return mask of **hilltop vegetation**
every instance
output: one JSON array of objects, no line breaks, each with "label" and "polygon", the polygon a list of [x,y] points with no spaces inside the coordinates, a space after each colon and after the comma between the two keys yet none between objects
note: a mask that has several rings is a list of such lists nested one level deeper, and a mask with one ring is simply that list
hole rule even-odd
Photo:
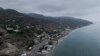
[{"label": "hilltop vegetation", "polygon": [[0,8],[0,24],[11,25],[13,26],[14,25],[26,26],[27,25],[44,25],[48,24],[49,27],[49,24],[53,26],[54,25],[58,26],[56,27],[63,26],[70,26],[72,28],[84,26],[90,24],[91,24],[91,22],[84,20],[70,17],[49,17],[37,14],[32,13],[28,14],[24,14],[12,9],[6,9]]}]

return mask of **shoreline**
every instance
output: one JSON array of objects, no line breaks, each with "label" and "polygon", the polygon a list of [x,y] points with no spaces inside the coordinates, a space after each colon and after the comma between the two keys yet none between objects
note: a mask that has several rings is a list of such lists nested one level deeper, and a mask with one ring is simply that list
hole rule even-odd
[{"label": "shoreline", "polygon": [[[38,56],[53,56],[58,46],[63,42],[64,39],[68,38],[68,36],[77,30],[80,29],[81,27],[75,28],[75,29],[67,29],[65,31],[60,32],[60,35],[57,36],[57,37],[55,37],[55,39],[51,39],[52,42],[53,42],[52,47],[49,48],[48,50],[43,50],[44,53],[41,52],[41,53],[37,53],[36,55],[35,53],[38,51],[34,52],[34,50],[36,50],[37,49],[38,50],[39,48],[41,48],[41,45],[43,46],[43,45],[46,45],[46,44],[42,44],[46,42],[49,42],[50,40],[49,38],[48,41],[45,41],[39,44],[39,46],[38,49],[37,49],[37,47],[33,49],[33,52],[32,51],[30,56],[34,55],[34,56],[37,56],[38,55]],[[33,54],[34,53],[34,54]]]},{"label": "shoreline", "polygon": [[69,31],[65,36],[58,39],[56,44],[51,51],[53,52],[49,54],[51,54],[51,56],[53,56],[54,53],[57,47],[61,44],[64,39],[68,38],[69,35],[77,30],[81,28],[87,27],[89,26],[83,26],[85,27],[80,27]]},{"label": "shoreline", "polygon": [[[71,31],[67,32],[67,36],[66,34],[65,36],[58,39],[56,44],[52,49],[49,54],[49,56],[53,56],[54,53],[57,47],[61,44],[64,39],[68,38],[68,37],[71,33],[72,31],[73,33],[73,30],[69,30]],[[48,56],[47,54],[46,56]],[[75,29],[74,28],[74,30],[75,30]]]}]

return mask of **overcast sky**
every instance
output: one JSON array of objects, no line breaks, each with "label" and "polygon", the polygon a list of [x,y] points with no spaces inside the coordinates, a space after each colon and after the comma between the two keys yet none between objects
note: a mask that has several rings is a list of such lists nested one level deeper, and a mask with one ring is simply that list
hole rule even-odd
[{"label": "overcast sky", "polygon": [[80,18],[92,20],[98,21],[100,17],[100,0],[0,0],[0,7],[6,8],[15,9],[20,12],[29,13],[36,13],[45,15],[50,16],[68,16]]}]

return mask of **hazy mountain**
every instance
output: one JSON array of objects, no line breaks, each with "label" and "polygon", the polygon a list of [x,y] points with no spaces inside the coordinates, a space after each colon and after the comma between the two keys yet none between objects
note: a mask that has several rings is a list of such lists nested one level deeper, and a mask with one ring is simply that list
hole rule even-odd
[{"label": "hazy mountain", "polygon": [[[34,39],[37,39],[37,41],[36,42],[38,41],[40,44],[41,40],[42,42],[44,37],[44,40],[46,36],[49,39],[48,35],[52,37],[49,38],[53,39],[58,37],[55,35],[65,36],[61,33],[66,30],[66,27],[69,31],[70,30],[80,27],[85,26],[91,24],[91,22],[85,20],[69,17],[56,17],[44,16],[39,14],[29,13],[30,14],[21,13],[15,10],[11,9],[6,9],[0,8],[0,56],[15,56],[13,55],[19,56],[21,52],[24,48],[26,51],[29,47],[34,45],[38,43],[36,43],[35,43]],[[11,52],[9,53],[5,53],[8,52],[10,50]],[[10,45],[12,47],[9,47],[9,43]],[[36,38],[40,38],[38,39]],[[13,47],[15,48],[12,48]],[[14,50],[16,51],[13,51]]]},{"label": "hazy mountain", "polygon": [[[15,10],[11,9],[6,9],[0,8],[0,24],[7,24],[5,25],[11,24],[13,20],[16,21],[12,24],[17,24],[23,26],[30,24],[31,25],[41,25],[48,24],[49,27],[49,24],[53,26],[56,26],[54,25],[59,26],[70,26],[71,28],[84,26],[90,24],[91,24],[91,22],[84,20],[70,17],[53,17],[45,16],[38,14],[31,13],[27,14],[21,13]],[[7,22],[8,21],[10,22]]]},{"label": "hazy mountain", "polygon": [[44,22],[50,23],[48,22],[52,23],[65,25],[69,25],[70,27],[81,26],[87,25],[93,23],[86,20],[83,20],[78,18],[68,17],[56,17],[44,16],[39,14],[29,13],[31,14],[26,14],[34,18],[37,18],[41,20],[41,19],[45,21]]}]

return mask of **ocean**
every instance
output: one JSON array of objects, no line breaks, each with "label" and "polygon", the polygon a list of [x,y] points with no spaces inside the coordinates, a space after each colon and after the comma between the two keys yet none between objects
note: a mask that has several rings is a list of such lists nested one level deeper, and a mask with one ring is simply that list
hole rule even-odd
[{"label": "ocean", "polygon": [[100,56],[100,26],[99,25],[100,23],[94,23],[94,24],[84,27],[77,29],[73,31],[72,31],[70,35],[68,35],[68,37],[61,42],[57,47],[54,52],[53,56]]}]

